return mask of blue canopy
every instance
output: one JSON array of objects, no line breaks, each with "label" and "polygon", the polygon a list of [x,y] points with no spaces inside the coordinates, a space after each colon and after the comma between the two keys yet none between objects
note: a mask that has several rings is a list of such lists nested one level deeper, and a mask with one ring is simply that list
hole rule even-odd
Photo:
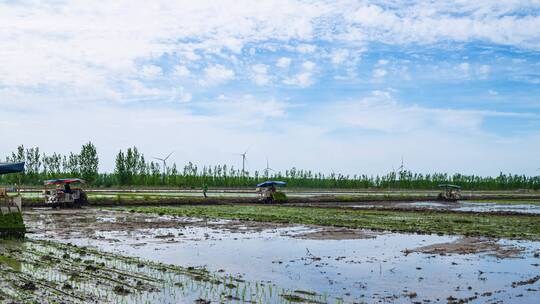
[{"label": "blue canopy", "polygon": [[17,163],[0,163],[0,174],[16,173],[23,172],[25,163],[23,162],[19,162]]},{"label": "blue canopy", "polygon": [[77,178],[62,178],[60,179],[53,179],[44,181],[44,184],[47,185],[56,185],[70,183],[85,183],[85,181],[81,179]]},{"label": "blue canopy", "polygon": [[461,189],[461,186],[450,184],[439,184],[438,187],[442,188],[446,188]]},{"label": "blue canopy", "polygon": [[277,186],[284,186],[288,183],[281,181],[267,181],[262,183],[261,183],[256,186],[259,187],[264,187]]}]

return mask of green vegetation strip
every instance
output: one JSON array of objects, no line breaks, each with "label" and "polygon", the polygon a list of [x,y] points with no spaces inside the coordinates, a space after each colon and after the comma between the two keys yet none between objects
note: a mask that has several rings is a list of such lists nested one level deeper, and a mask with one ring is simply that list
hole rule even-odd
[{"label": "green vegetation strip", "polygon": [[140,207],[128,209],[133,212],[156,213],[154,214],[191,217],[233,219],[268,222],[303,224],[310,224],[356,228],[428,234],[432,233],[458,235],[495,237],[517,239],[540,240],[540,216],[508,215],[495,215],[472,213],[459,213],[424,211],[409,212],[374,210],[358,210],[331,208],[288,207],[280,206],[226,205],[213,206],[152,207]]}]

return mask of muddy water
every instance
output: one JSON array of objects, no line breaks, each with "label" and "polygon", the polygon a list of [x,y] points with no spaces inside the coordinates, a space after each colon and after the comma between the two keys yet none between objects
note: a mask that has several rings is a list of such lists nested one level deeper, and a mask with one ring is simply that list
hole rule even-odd
[{"label": "muddy water", "polygon": [[[275,303],[283,301],[283,297],[295,295],[294,291],[278,288],[272,284],[246,282],[238,277],[210,273],[201,268],[184,268],[158,264],[90,250],[82,250],[78,247],[40,241],[12,242],[0,241],[0,303],[198,303],[226,301],[233,302]],[[302,295],[305,300],[321,302],[325,299],[315,295]]]},{"label": "muddy water", "polygon": [[[205,221],[197,219],[162,217],[114,211],[102,211],[88,209],[73,211],[36,210],[26,213],[26,219],[34,239],[53,239],[60,242],[94,246],[102,250],[180,266],[203,266],[209,270],[240,276],[249,282],[270,282],[285,289],[317,293],[331,303],[342,298],[345,302],[380,301],[396,303],[408,303],[412,300],[447,303],[447,299],[475,297],[482,302],[496,300],[512,303],[531,303],[540,296],[540,283],[518,285],[514,288],[512,283],[528,280],[540,274],[540,242],[483,240],[498,246],[488,246],[479,252],[467,250],[468,254],[441,251],[434,253],[414,252],[415,248],[457,241],[458,237],[388,233],[377,234],[359,230],[354,232],[317,227],[296,226],[230,221]],[[507,255],[496,254],[499,247],[517,249]]]},{"label": "muddy water", "polygon": [[423,202],[389,202],[358,204],[350,206],[356,208],[376,208],[380,207],[410,209],[448,210],[466,212],[512,212],[528,214],[540,214],[540,205],[536,204],[509,204],[490,202],[473,202],[459,201],[455,203],[448,203],[432,201],[427,201]]},{"label": "muddy water", "polygon": [[455,209],[461,211],[487,212],[512,212],[534,214],[540,214],[540,205],[522,204],[511,204],[489,203],[469,203],[463,202],[461,206]]}]

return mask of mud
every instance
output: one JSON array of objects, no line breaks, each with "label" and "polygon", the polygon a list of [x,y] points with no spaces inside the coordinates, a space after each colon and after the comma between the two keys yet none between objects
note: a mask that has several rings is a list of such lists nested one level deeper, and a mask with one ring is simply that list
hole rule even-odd
[{"label": "mud", "polygon": [[[215,191],[205,199],[200,191],[168,190],[149,189],[147,190],[88,190],[90,205],[103,207],[110,206],[120,206],[195,205],[250,204],[262,204],[253,190],[231,190]],[[440,203],[446,206],[442,209],[452,208],[452,203],[437,201],[438,192],[389,192],[381,191],[347,192],[319,192],[285,191],[288,197],[287,203],[281,203],[286,205],[325,206],[331,207],[342,206],[353,206],[360,203],[360,207],[373,204],[377,207],[400,207],[398,203],[412,204],[424,202],[429,203]],[[462,203],[471,200],[540,200],[540,194],[536,193],[523,194],[517,193],[495,193],[469,193],[462,196]],[[44,199],[39,194],[29,191],[23,199],[23,206],[28,208],[35,207],[45,207]]]},{"label": "mud", "polygon": [[410,250],[408,249],[404,250],[405,255],[414,252],[428,254],[436,254],[440,255],[455,254],[470,254],[487,253],[501,259],[508,258],[514,258],[519,257],[523,253],[524,249],[516,246],[507,245],[503,245],[499,243],[494,239],[474,237],[464,237],[452,242],[436,244],[420,247]]},{"label": "mud", "polygon": [[[253,300],[262,303],[280,303],[294,300],[315,303],[412,303],[464,303],[468,301],[516,303],[534,302],[539,294],[538,281],[532,280],[538,275],[540,242],[468,238],[464,241],[452,236],[405,234],[309,225],[298,225],[229,220],[212,220],[143,214],[112,210],[83,209],[79,210],[61,210],[38,209],[26,211],[25,217],[33,240],[54,240],[53,244],[75,244],[51,257],[35,257],[50,267],[65,254],[69,263],[79,257],[79,247],[87,254],[98,258],[81,258],[80,264],[89,259],[96,261],[82,266],[82,271],[94,271],[104,267],[104,271],[116,270],[107,264],[107,256],[117,264],[126,259],[130,262],[125,273],[139,275],[146,270],[157,271],[164,267],[187,271],[204,269],[205,275],[192,274],[183,280],[168,281],[161,285],[143,281],[141,286],[124,275],[130,283],[126,286],[115,282],[106,282],[104,291],[96,292],[129,303],[126,299],[141,297],[152,302],[243,302],[241,293],[236,293],[240,284],[247,284],[256,290],[266,286],[265,294],[273,297]],[[56,275],[46,279],[56,288],[68,293],[80,289],[73,272],[79,273],[79,268],[70,267],[71,271],[56,279]],[[7,261],[19,267],[29,275],[31,269],[14,254]],[[181,294],[175,287],[198,286],[197,293]],[[48,288],[37,285],[37,294]],[[210,290],[220,290],[217,294],[207,295]],[[89,289],[87,294],[96,296],[94,289]],[[46,248],[43,255],[48,256],[51,249]],[[173,300],[163,295],[176,294]],[[236,292],[222,294],[231,288]],[[17,284],[25,282],[19,277]],[[2,278],[9,277],[4,271]],[[11,298],[0,293],[0,297]]]},{"label": "mud", "polygon": [[294,234],[290,236],[300,239],[317,240],[341,240],[364,239],[368,239],[373,238],[383,233],[374,231],[355,229],[351,229],[335,227],[324,227],[310,226],[316,231],[304,232],[306,233]]},{"label": "mud", "polygon": [[[88,209],[72,210],[35,209],[25,212],[25,220],[28,224],[30,241],[0,246],[0,303],[29,302],[97,303],[112,302],[135,303],[199,303],[242,302],[272,303],[291,302],[316,303],[354,302],[419,303],[465,303],[469,302],[532,303],[539,297],[540,243],[481,238],[384,233],[358,229],[231,220],[216,220],[133,213],[125,211]],[[415,208],[432,207],[423,205],[415,204]],[[416,212],[408,209],[402,212]]]},{"label": "mud", "polygon": [[[240,277],[211,272],[203,268],[172,266],[98,251],[94,249],[50,242],[28,240],[24,242],[0,241],[0,257],[17,262],[17,267],[0,262],[0,303],[181,303],[241,302],[254,302],[277,303],[281,300],[279,293],[294,293],[294,291],[280,288],[270,283],[247,282]],[[305,300],[312,301],[322,301],[322,296],[314,294]]]},{"label": "mud", "polygon": [[[142,235],[165,229],[200,228],[223,231],[227,233],[237,233],[246,234],[291,227],[290,224],[232,220],[218,220],[165,216],[157,216],[150,214],[137,213],[115,210],[81,209],[71,209],[53,210],[46,208],[37,208],[25,212],[25,220],[33,225],[29,233],[37,233],[48,238],[62,238],[83,237],[93,239],[98,239],[100,233],[119,231],[140,231]],[[304,233],[290,235],[296,238],[318,240],[339,240],[372,238],[381,232],[323,226],[305,225],[311,231]],[[181,234],[177,235],[168,233],[151,236],[155,238],[170,242],[185,236]]]},{"label": "mud", "polygon": [[420,211],[428,211],[454,213],[481,214],[502,215],[513,215],[540,216],[540,205],[536,204],[505,204],[485,202],[481,203],[462,201],[454,202],[442,202],[429,200],[423,201],[372,201],[360,202],[339,202],[341,203],[329,202],[293,203],[287,204],[291,206],[329,208],[334,208],[367,209],[393,211],[411,212]]}]

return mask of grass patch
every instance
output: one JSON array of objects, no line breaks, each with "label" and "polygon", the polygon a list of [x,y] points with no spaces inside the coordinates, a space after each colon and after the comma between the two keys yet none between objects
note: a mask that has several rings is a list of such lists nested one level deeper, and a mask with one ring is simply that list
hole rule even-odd
[{"label": "grass patch", "polygon": [[498,215],[442,212],[432,211],[395,211],[373,210],[360,210],[333,208],[313,208],[303,207],[236,205],[218,205],[214,206],[149,207],[140,207],[128,209],[137,212],[193,217],[235,219],[268,222],[304,224],[311,224],[380,230],[428,234],[436,233],[441,234],[498,237],[502,238],[540,240],[540,217],[532,215]]},{"label": "grass patch", "polygon": [[19,238],[23,237],[26,231],[23,219],[21,213],[10,213],[4,215],[0,214],[0,238],[8,238],[12,237]]}]

